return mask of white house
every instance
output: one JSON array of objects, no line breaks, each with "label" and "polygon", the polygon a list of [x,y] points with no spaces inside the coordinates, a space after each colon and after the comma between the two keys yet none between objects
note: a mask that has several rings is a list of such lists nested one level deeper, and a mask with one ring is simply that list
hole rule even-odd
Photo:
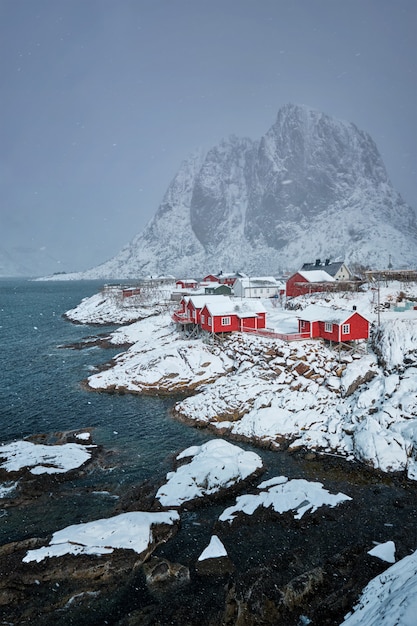
[{"label": "white house", "polygon": [[246,277],[242,278],[238,278],[233,285],[233,290],[235,297],[246,298],[265,298],[277,296],[281,293],[279,292],[285,289],[284,283],[279,282],[273,277]]}]

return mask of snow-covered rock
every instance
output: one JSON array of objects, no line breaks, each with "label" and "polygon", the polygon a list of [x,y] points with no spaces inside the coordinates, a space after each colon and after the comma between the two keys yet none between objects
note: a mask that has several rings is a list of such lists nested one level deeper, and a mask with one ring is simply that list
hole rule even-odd
[{"label": "snow-covered rock", "polygon": [[368,355],[359,360],[356,360],[348,364],[342,376],[341,385],[342,392],[344,396],[349,396],[360,386],[369,381],[377,374],[377,363],[376,358],[372,355]]},{"label": "snow-covered rock", "polygon": [[391,371],[399,367],[404,368],[406,360],[408,365],[413,364],[417,366],[417,323],[416,319],[404,319],[398,318],[384,321],[376,331],[373,336],[373,346],[386,370]]},{"label": "snow-covered rock", "polygon": [[393,541],[388,541],[381,544],[376,545],[375,547],[368,551],[368,555],[369,554],[389,563],[395,563],[395,545]]},{"label": "snow-covered rock", "polygon": [[180,519],[177,511],[167,511],[165,512],[128,512],[109,518],[101,519],[90,522],[70,526],[54,533],[48,546],[28,551],[23,560],[26,564],[32,561],[39,562],[46,558],[62,556],[67,554],[76,555],[84,554],[95,555],[109,554],[115,549],[130,549],[140,554],[144,553],[152,544],[154,540],[152,531],[153,527],[159,524],[172,525]]},{"label": "snow-covered rock", "polygon": [[370,582],[364,589],[361,597],[352,614],[346,616],[342,626],[391,626],[395,624],[399,626],[415,626],[417,613],[417,551],[412,554],[400,560]]},{"label": "snow-covered rock", "polygon": [[0,459],[5,459],[0,465],[0,467],[8,472],[17,472],[24,468],[30,469],[30,473],[37,475],[64,473],[79,468],[91,458],[90,446],[86,446],[82,444],[70,443],[59,445],[51,445],[37,444],[24,440],[1,445],[0,448]]},{"label": "snow-covered rock", "polygon": [[342,502],[352,500],[349,496],[339,493],[335,495],[329,493],[321,483],[308,481],[303,479],[294,479],[290,480],[284,476],[279,476],[264,482],[258,486],[259,493],[242,495],[237,497],[235,506],[227,508],[219,517],[219,521],[232,522],[238,513],[242,512],[247,515],[252,515],[256,509],[262,507],[266,509],[270,507],[276,512],[280,514],[290,511],[294,513],[294,519],[301,519],[307,511],[313,512],[322,506],[329,506],[333,507]]},{"label": "snow-covered rock", "polygon": [[198,561],[203,561],[209,559],[214,559],[227,556],[227,552],[223,544],[220,540],[217,535],[213,535],[210,540],[209,544],[203,551],[198,558]]},{"label": "snow-covered rock", "polygon": [[255,453],[243,450],[239,447],[220,439],[209,441],[201,446],[194,446],[185,450],[177,456],[177,460],[188,459],[190,461],[167,475],[167,482],[159,488],[156,497],[163,506],[180,506],[186,502],[218,493],[219,491],[226,490],[260,471],[262,467],[262,459]]}]

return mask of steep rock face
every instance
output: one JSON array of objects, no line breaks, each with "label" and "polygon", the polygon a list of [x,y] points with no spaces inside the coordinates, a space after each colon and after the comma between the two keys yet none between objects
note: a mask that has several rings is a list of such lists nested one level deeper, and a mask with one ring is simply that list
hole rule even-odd
[{"label": "steep rock face", "polygon": [[218,249],[220,245],[227,243],[231,239],[241,239],[243,234],[246,220],[247,195],[251,185],[251,180],[248,163],[254,144],[249,140],[240,140],[232,136],[228,142],[224,141],[218,146],[209,151],[201,168],[196,177],[191,199],[190,214],[191,225],[195,234],[207,252]]},{"label": "steep rock face", "polygon": [[371,137],[352,124],[337,120],[307,107],[288,104],[279,111],[275,123],[259,142],[233,137],[213,148],[205,155],[200,154],[185,162],[170,185],[154,217],[145,229],[111,261],[85,273],[85,277],[124,277],[164,273],[200,275],[222,269],[227,271],[240,269],[249,273],[277,273],[284,269],[298,269],[302,263],[317,258],[342,258],[348,262],[358,262],[378,267],[387,266],[389,254],[395,266],[414,265],[417,261],[417,230],[414,210],[406,204],[392,186],[376,146]]}]

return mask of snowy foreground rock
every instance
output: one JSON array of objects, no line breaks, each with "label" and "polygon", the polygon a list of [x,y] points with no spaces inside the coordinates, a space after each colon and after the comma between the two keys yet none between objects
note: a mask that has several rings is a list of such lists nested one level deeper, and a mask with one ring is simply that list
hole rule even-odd
[{"label": "snowy foreground rock", "polygon": [[342,502],[352,499],[348,496],[341,494],[333,495],[323,488],[322,483],[315,483],[302,479],[296,479],[290,480],[286,477],[280,476],[261,483],[258,487],[259,493],[239,496],[236,505],[225,510],[218,520],[232,522],[236,515],[241,512],[249,516],[257,509],[261,507],[266,509],[270,507],[278,513],[293,511],[295,519],[300,519],[308,511],[314,512],[320,507],[325,505],[333,507]]},{"label": "snowy foreground rock", "polygon": [[201,446],[193,446],[185,450],[178,456],[176,460],[189,459],[188,463],[179,467],[176,471],[167,475],[167,483],[159,488],[156,497],[163,506],[179,506],[183,503],[207,496],[229,488],[257,473],[262,467],[262,460],[256,453],[245,451],[238,447],[223,440],[212,440]]},{"label": "snowy foreground rock", "polygon": [[0,468],[8,472],[17,472],[23,469],[28,469],[33,475],[48,474],[65,473],[80,467],[88,461],[91,457],[91,451],[88,449],[95,447],[72,443],[68,443],[61,445],[50,445],[36,444],[29,441],[17,441],[9,444],[0,445],[0,459],[6,459],[0,464]]},{"label": "snowy foreground rock", "polygon": [[342,626],[415,626],[417,619],[417,551],[395,564],[371,581],[365,588],[358,604],[351,615],[347,616]]},{"label": "snowy foreground rock", "polygon": [[152,528],[161,524],[171,525],[179,519],[178,513],[174,511],[166,512],[137,512],[125,513],[111,518],[96,520],[92,522],[70,526],[54,533],[48,546],[29,551],[22,561],[28,563],[32,561],[39,562],[46,558],[63,556],[67,554],[74,555],[98,555],[109,554],[115,549],[130,549],[141,555],[147,552],[154,542]]}]

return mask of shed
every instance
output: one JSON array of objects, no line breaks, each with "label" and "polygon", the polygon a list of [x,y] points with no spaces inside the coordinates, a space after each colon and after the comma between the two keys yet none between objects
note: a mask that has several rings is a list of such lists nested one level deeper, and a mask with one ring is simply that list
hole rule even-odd
[{"label": "shed", "polygon": [[229,285],[225,284],[221,284],[217,282],[211,282],[205,285],[204,286],[204,290],[206,294],[219,295],[231,295],[232,293],[232,289]]}]

